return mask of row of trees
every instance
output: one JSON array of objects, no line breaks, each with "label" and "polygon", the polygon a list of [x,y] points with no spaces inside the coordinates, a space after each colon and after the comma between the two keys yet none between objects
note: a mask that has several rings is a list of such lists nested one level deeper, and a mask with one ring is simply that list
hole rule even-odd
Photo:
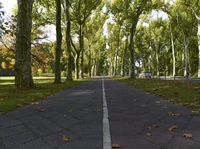
[{"label": "row of trees", "polygon": [[[191,75],[200,77],[200,49],[199,45],[200,39],[200,18],[199,20],[200,13],[199,11],[200,1],[196,0],[189,1],[185,0],[167,1],[147,1],[143,0],[133,1],[117,1],[113,1],[110,10],[113,15],[114,21],[110,25],[108,43],[110,44],[109,49],[113,52],[110,56],[110,66],[109,71],[112,76],[122,74],[120,75],[130,74],[131,77],[135,77],[136,72],[135,69],[139,72],[144,71],[148,71],[159,77],[161,75],[184,76]],[[152,17],[152,10],[157,11],[157,17],[155,13]],[[168,17],[159,16],[161,13]],[[127,51],[127,46],[129,46],[130,51]]]},{"label": "row of trees", "polygon": [[[34,2],[33,0],[18,0],[18,9],[15,13],[17,17],[12,16],[12,20],[8,23],[4,23],[6,27],[1,46],[4,51],[8,50],[10,52],[4,52],[0,54],[1,58],[0,64],[7,68],[12,68],[15,60],[16,80],[16,86],[19,88],[29,88],[33,87],[33,83],[32,74],[36,74],[39,69],[46,73],[50,71],[55,73],[55,83],[61,83],[61,72],[66,72],[66,80],[73,80],[73,74],[76,79],[83,78],[86,73],[89,77],[104,74],[108,74],[112,76],[121,75],[130,75],[133,79],[139,71],[149,71],[158,76],[163,74],[175,76],[178,75],[186,75],[189,73],[192,75],[200,76],[200,27],[199,10],[200,2],[197,0],[176,0],[176,2],[160,0],[124,0],[113,0],[109,1],[97,0],[38,0]],[[50,41],[46,41],[49,40],[45,28],[56,25],[56,42]],[[159,17],[160,11],[165,12],[168,18]],[[153,10],[159,12],[157,16],[151,15]],[[16,40],[12,45],[9,39]],[[12,57],[15,52],[15,58]]]}]

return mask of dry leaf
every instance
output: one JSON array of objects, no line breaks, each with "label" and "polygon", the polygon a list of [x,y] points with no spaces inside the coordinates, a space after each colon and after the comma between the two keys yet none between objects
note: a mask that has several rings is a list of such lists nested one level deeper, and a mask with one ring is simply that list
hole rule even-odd
[{"label": "dry leaf", "polygon": [[119,144],[112,144],[112,148],[121,148],[121,145]]},{"label": "dry leaf", "polygon": [[44,112],[48,110],[45,108],[39,108],[38,111],[40,112]]},{"label": "dry leaf", "polygon": [[171,132],[174,132],[177,128],[178,130],[178,126],[176,125],[172,125],[168,130]]},{"label": "dry leaf", "polygon": [[148,133],[145,134],[149,137],[153,135],[152,134],[148,132]]},{"label": "dry leaf", "polygon": [[168,115],[171,116],[180,116],[180,113],[168,112]]},{"label": "dry leaf", "polygon": [[184,133],[183,136],[184,137],[188,139],[192,139],[193,137],[194,136],[190,133]]},{"label": "dry leaf", "polygon": [[156,101],[156,104],[160,104],[161,102],[160,101]]},{"label": "dry leaf", "polygon": [[158,128],[160,126],[156,124],[151,125],[155,128]]},{"label": "dry leaf", "polygon": [[65,142],[69,142],[70,140],[70,138],[66,136],[63,136],[63,141]]},{"label": "dry leaf", "polygon": [[150,130],[153,128],[150,126],[146,127]]}]

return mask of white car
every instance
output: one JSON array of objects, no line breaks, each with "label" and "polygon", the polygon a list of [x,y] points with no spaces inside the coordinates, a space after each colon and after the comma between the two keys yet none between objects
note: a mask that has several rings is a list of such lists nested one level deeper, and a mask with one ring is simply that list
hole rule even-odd
[{"label": "white car", "polygon": [[142,72],[139,74],[139,78],[151,78],[152,77],[152,73],[150,72]]}]

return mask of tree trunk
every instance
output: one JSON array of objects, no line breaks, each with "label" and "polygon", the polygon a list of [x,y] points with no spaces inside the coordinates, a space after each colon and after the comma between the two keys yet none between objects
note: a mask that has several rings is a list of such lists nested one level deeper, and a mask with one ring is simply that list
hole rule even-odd
[{"label": "tree trunk", "polygon": [[184,76],[187,77],[188,75],[188,71],[189,57],[189,50],[188,52],[189,39],[186,39],[188,38],[184,35],[183,34],[184,42],[184,50],[185,56],[185,60],[184,64],[185,62]]},{"label": "tree trunk", "polygon": [[56,45],[55,60],[55,78],[54,83],[60,83],[61,81],[61,65],[60,67],[61,63],[60,65],[61,53],[62,38],[61,23],[61,0],[56,0]]},{"label": "tree trunk", "polygon": [[91,79],[92,74],[91,71],[91,44],[89,44],[88,53],[88,60],[89,58],[88,63],[88,74]]},{"label": "tree trunk", "polygon": [[124,51],[123,52],[122,64],[121,75],[122,76],[124,77],[125,75],[125,66],[126,56],[128,45],[128,35],[126,38]]},{"label": "tree trunk", "polygon": [[198,39],[198,44],[199,54],[199,58],[198,71],[198,77],[200,77],[200,17],[198,17],[198,31],[197,35]]},{"label": "tree trunk", "polygon": [[97,68],[96,64],[97,66],[96,61],[94,58],[94,63],[92,69],[92,76],[96,76],[97,69],[96,66]]},{"label": "tree trunk", "polygon": [[80,76],[81,74],[81,79],[85,78],[84,77],[84,43],[83,34],[82,37],[82,45],[81,58],[81,73]]},{"label": "tree trunk", "polygon": [[84,25],[80,24],[79,29],[79,43],[80,47],[81,59],[81,66],[80,70],[81,68],[80,73],[82,79],[83,77],[83,68],[84,54],[83,56],[84,52],[84,43],[83,39],[84,41],[83,34],[83,26]]},{"label": "tree trunk", "polygon": [[158,79],[160,75],[159,66],[160,68],[159,64],[160,66],[159,61],[159,50],[158,52],[159,48],[160,47],[156,48],[157,49],[156,52],[156,65],[157,63],[156,67],[157,77]]},{"label": "tree trunk", "polygon": [[16,60],[15,69],[16,73],[15,78],[15,84],[17,88],[31,88],[33,87],[33,83],[31,65],[31,40],[32,20],[32,14],[33,0],[18,0],[18,13],[17,24],[16,43]]},{"label": "tree trunk", "polygon": [[173,64],[173,70],[172,74],[174,79],[175,79],[176,71],[176,65],[175,52],[174,39],[173,32],[172,31],[172,27],[170,23],[171,35],[171,42],[172,50]]},{"label": "tree trunk", "polygon": [[135,66],[134,51],[135,53],[134,46],[134,37],[136,29],[137,23],[133,22],[131,27],[130,34],[130,42],[129,46],[130,52],[130,78],[135,78]]},{"label": "tree trunk", "polygon": [[65,8],[66,24],[66,42],[68,57],[68,61],[67,72],[67,76],[66,80],[71,81],[73,80],[72,74],[73,68],[73,58],[71,48],[71,39],[70,41],[71,35],[71,23],[69,9],[69,0],[65,0]]},{"label": "tree trunk", "polygon": [[119,75],[118,74],[118,55],[120,47],[120,38],[121,24],[119,27],[118,34],[117,45],[117,49],[116,47],[115,53],[114,66],[114,75],[113,76]]},{"label": "tree trunk", "polygon": [[75,65],[75,79],[79,79],[79,62],[80,56],[80,52],[79,50],[76,54]]}]

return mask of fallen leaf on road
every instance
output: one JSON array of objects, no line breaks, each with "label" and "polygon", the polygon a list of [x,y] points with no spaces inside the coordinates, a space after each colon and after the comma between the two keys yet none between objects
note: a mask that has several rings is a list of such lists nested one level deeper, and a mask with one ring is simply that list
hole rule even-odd
[{"label": "fallen leaf on road", "polygon": [[155,124],[151,125],[155,128],[159,128],[159,125]]},{"label": "fallen leaf on road", "polygon": [[148,133],[145,134],[149,137],[153,135],[152,134],[148,132]]},{"label": "fallen leaf on road", "polygon": [[63,136],[63,141],[65,142],[69,142],[70,140],[70,138],[66,136]]},{"label": "fallen leaf on road", "polygon": [[180,113],[170,112],[168,112],[168,115],[171,116],[180,116]]},{"label": "fallen leaf on road", "polygon": [[101,108],[97,108],[96,110],[97,112],[101,112],[103,110]]},{"label": "fallen leaf on road", "polygon": [[146,127],[150,130],[153,128],[150,126]]},{"label": "fallen leaf on road", "polygon": [[184,137],[187,139],[192,139],[193,137],[194,136],[190,133],[184,133],[183,136]]},{"label": "fallen leaf on road", "polygon": [[164,109],[169,108],[166,106],[161,107]]},{"label": "fallen leaf on road", "polygon": [[160,104],[161,102],[160,101],[156,101],[156,104]]},{"label": "fallen leaf on road", "polygon": [[38,108],[38,112],[44,112],[48,110],[45,108]]},{"label": "fallen leaf on road", "polygon": [[177,128],[178,130],[178,126],[176,125],[172,125],[168,130],[171,132],[174,132]]},{"label": "fallen leaf on road", "polygon": [[121,145],[119,144],[112,144],[112,148],[121,148]]}]

